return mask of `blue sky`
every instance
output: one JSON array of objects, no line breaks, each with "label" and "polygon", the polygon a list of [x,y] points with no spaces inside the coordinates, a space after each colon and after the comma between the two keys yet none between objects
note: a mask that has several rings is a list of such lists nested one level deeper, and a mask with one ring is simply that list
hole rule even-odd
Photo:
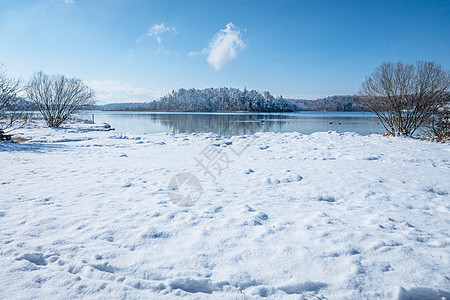
[{"label": "blue sky", "polygon": [[450,70],[450,1],[263,1],[164,0],[160,1],[130,0],[2,0],[0,14],[0,60],[11,74],[26,80],[36,71],[80,78],[95,89],[99,103],[138,101],[149,101],[179,88],[234,87],[269,91],[275,95],[310,99],[337,94],[355,94],[365,76],[371,74],[375,67],[386,61],[413,63],[417,60],[433,60]]}]

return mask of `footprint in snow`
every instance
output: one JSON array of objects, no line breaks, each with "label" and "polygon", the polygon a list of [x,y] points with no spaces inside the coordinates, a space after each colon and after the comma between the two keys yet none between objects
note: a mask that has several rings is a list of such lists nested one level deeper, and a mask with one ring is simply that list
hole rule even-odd
[{"label": "footprint in snow", "polygon": [[123,188],[127,188],[133,186],[133,185],[129,179],[127,180],[125,180],[123,185],[122,186]]},{"label": "footprint in snow", "polygon": [[255,210],[251,207],[248,205],[244,205],[244,208],[243,208],[245,212],[255,212]]},{"label": "footprint in snow", "polygon": [[426,192],[434,193],[440,196],[444,196],[448,194],[449,193],[445,190],[432,187],[430,187],[425,189]]},{"label": "footprint in snow", "polygon": [[44,266],[47,265],[47,262],[42,253],[26,253],[14,259],[18,261],[25,260],[26,260],[36,265],[40,265]]},{"label": "footprint in snow", "polygon": [[319,196],[317,200],[319,201],[331,203],[336,202],[336,201],[335,197],[331,196]]},{"label": "footprint in snow", "polygon": [[281,182],[280,180],[271,178],[270,177],[266,179],[266,183],[270,185],[275,184],[280,184]]},{"label": "footprint in snow", "polygon": [[270,185],[274,184],[287,183],[298,182],[303,180],[303,177],[300,175],[290,171],[291,170],[288,170],[283,173],[285,174],[281,174],[275,177],[274,175],[270,174],[268,178],[266,179],[266,183]]},{"label": "footprint in snow", "polygon": [[166,239],[170,237],[170,233],[169,232],[161,231],[158,230],[154,227],[149,227],[145,232],[141,234],[141,238],[144,239]]},{"label": "footprint in snow", "polygon": [[262,213],[260,213],[254,218],[252,226],[253,225],[258,226],[262,225],[263,222],[267,220],[268,220],[268,215],[264,213],[260,212]]},{"label": "footprint in snow", "polygon": [[249,226],[247,225],[255,226],[259,226],[263,225],[263,223],[269,219],[268,215],[262,212],[258,214],[252,219],[253,220],[243,222],[242,225],[243,226]]},{"label": "footprint in snow", "polygon": [[91,264],[91,267],[100,271],[110,273],[114,273],[116,272],[116,268],[108,264],[110,263],[107,262],[103,262],[105,263],[95,264]]},{"label": "footprint in snow", "polygon": [[213,211],[215,213],[217,213],[222,212],[223,208],[222,206],[220,206],[216,207]]}]

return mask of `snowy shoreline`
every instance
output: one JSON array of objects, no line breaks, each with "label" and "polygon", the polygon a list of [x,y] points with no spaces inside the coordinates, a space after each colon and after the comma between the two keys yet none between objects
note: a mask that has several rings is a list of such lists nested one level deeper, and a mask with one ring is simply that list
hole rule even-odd
[{"label": "snowy shoreline", "polygon": [[[212,134],[120,134],[95,124],[74,122],[61,129],[41,128],[42,123],[35,123],[14,133],[16,137],[34,138],[24,144],[0,143],[0,158],[3,164],[0,180],[0,276],[2,283],[0,298],[28,299],[33,298],[153,298],[166,297],[250,299],[256,298],[301,299],[450,299],[450,224],[449,211],[450,145],[405,138],[384,137],[379,135],[362,136],[352,133],[323,132],[306,135],[295,133],[264,133],[228,139]],[[184,207],[174,203],[169,196],[169,182],[180,173],[190,173],[199,179],[201,193],[195,195],[191,206]],[[212,156],[220,158],[220,173],[211,163],[208,174],[204,166]]]}]

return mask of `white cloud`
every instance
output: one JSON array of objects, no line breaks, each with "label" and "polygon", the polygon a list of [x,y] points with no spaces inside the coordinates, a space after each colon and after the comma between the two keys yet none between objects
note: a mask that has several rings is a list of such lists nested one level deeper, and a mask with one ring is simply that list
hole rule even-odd
[{"label": "white cloud", "polygon": [[75,0],[65,0],[65,3],[68,4],[74,4],[75,2]]},{"label": "white cloud", "polygon": [[171,90],[167,88],[161,88],[150,86],[140,87],[130,84],[126,84],[122,83],[118,80],[106,80],[102,81],[94,80],[87,83],[87,85],[93,88],[96,94],[96,97],[100,104],[103,104],[117,102],[148,102],[152,100],[164,96]]},{"label": "white cloud", "polygon": [[161,45],[162,41],[161,34],[168,32],[166,33],[178,34],[178,33],[175,27],[171,27],[171,28],[167,26],[163,23],[159,24],[156,24],[151,27],[147,32],[139,37],[136,41],[138,44],[143,39],[146,37],[155,37],[159,45]]},{"label": "white cloud", "polygon": [[[238,50],[246,47],[246,44],[243,42],[240,30],[231,22],[227,24],[225,29],[221,29],[218,33],[216,33],[210,42],[208,47],[201,52],[204,54],[208,54],[207,61],[216,71],[219,70],[226,64],[230,61],[236,58]],[[189,53],[190,56],[195,55],[200,53],[196,52]]]}]

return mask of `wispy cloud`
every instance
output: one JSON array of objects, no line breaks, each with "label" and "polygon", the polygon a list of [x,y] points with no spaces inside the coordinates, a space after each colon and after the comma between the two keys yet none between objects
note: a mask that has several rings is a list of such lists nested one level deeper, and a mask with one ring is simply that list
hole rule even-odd
[{"label": "wispy cloud", "polygon": [[66,4],[74,4],[75,2],[75,0],[64,0]]},{"label": "wispy cloud", "polygon": [[127,102],[147,102],[165,95],[171,90],[167,88],[162,88],[151,86],[146,86],[140,87],[130,84],[123,83],[117,80],[106,80],[102,81],[94,80],[86,83],[95,90],[96,96],[100,103]]},{"label": "wispy cloud", "polygon": [[144,34],[139,37],[136,41],[137,43],[141,42],[144,38],[149,37],[155,37],[155,38],[160,46],[162,42],[162,37],[161,39],[162,34],[167,33],[178,34],[178,33],[175,27],[169,27],[167,26],[163,23],[160,24],[155,24]]},{"label": "wispy cloud", "polygon": [[231,22],[227,24],[225,29],[222,29],[214,35],[207,48],[204,49],[200,52],[193,52],[189,53],[190,56],[200,54],[208,54],[207,61],[216,71],[220,70],[223,66],[232,60],[236,58],[238,50],[243,49],[246,47],[241,34],[240,29]]}]

